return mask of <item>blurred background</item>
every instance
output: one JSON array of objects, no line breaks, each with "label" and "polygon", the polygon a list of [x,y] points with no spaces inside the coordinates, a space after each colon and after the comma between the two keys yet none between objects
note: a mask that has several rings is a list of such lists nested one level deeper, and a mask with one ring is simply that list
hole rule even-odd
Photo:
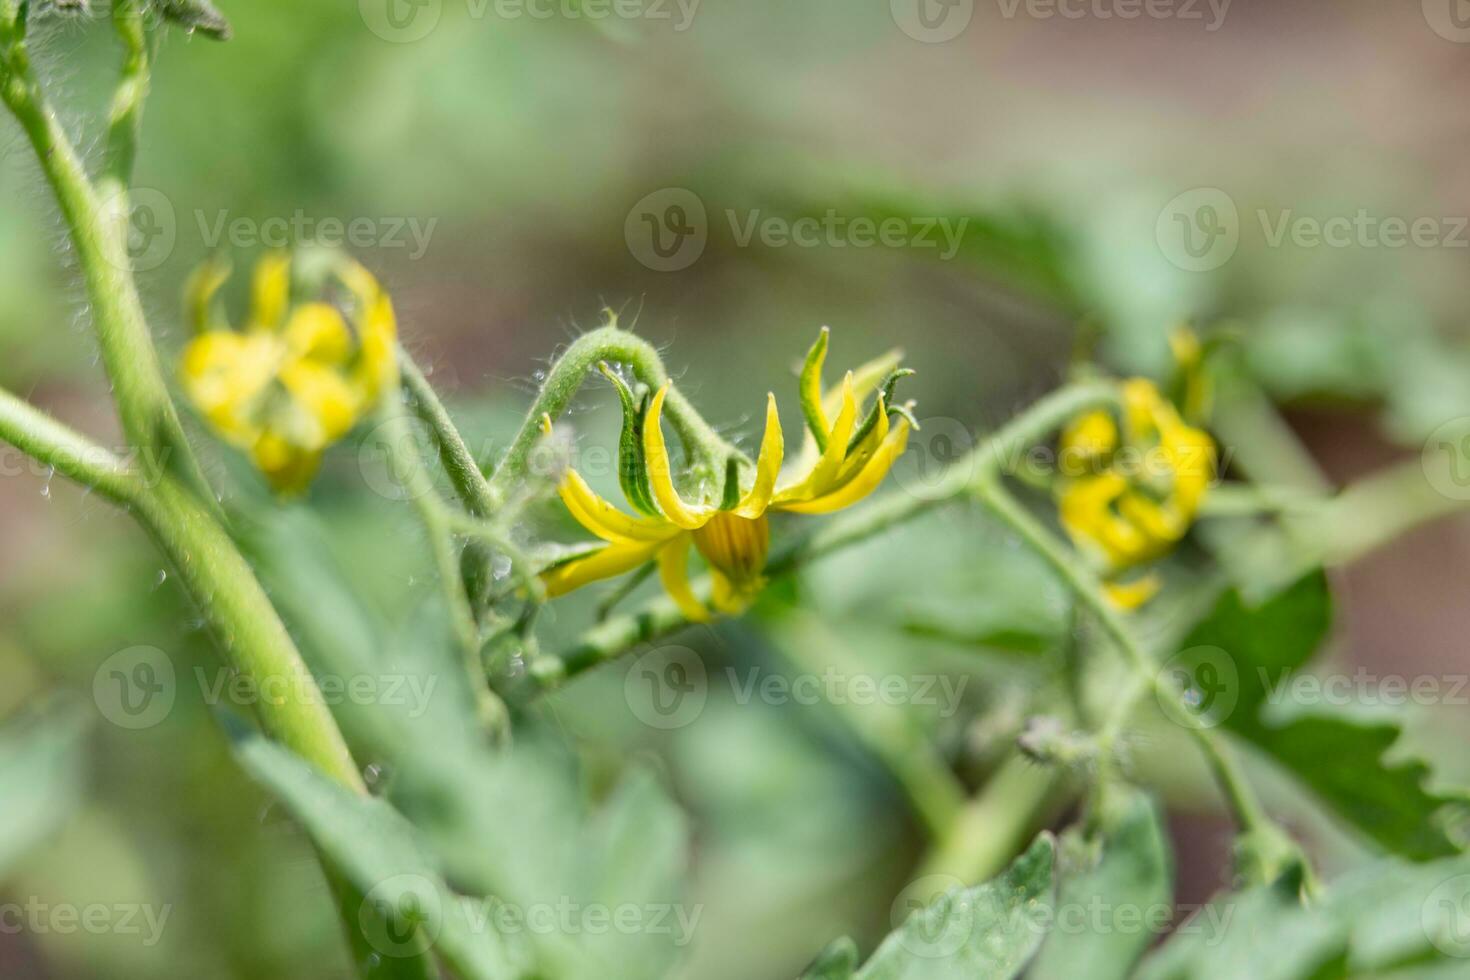
[{"label": "blurred background", "polygon": [[[265,248],[309,239],[341,241],[393,291],[404,339],[487,454],[510,432],[554,351],[612,310],[657,343],[704,414],[752,446],[766,389],[795,409],[793,367],[823,323],[833,326],[832,370],[904,346],[926,428],[899,478],[921,482],[926,466],[1061,382],[1080,321],[1101,327],[1101,357],[1121,371],[1161,371],[1167,329],[1184,318],[1240,331],[1250,372],[1281,405],[1331,486],[1418,452],[1438,426],[1470,413],[1470,348],[1466,348],[1470,133],[1454,105],[1470,83],[1470,34],[1454,16],[1460,3],[1178,3],[1128,18],[1125,3],[688,0],[613,9],[584,0],[382,0],[309,5],[228,0],[229,43],[167,31],[159,51],[138,173],[135,261],[160,348],[171,357],[186,339],[177,300],[185,275],[214,250],[237,262],[228,296],[243,311],[245,268]],[[972,677],[955,712],[928,712],[919,722],[965,778],[983,778],[1035,674],[1011,657],[919,638],[903,625],[961,592],[972,607],[1030,608],[1053,643],[1066,630],[1051,583],[977,515],[954,510],[814,569],[791,588],[821,615],[794,622],[782,595],[762,617],[684,635],[712,667],[709,700],[691,723],[663,731],[639,720],[617,668],[595,672],[555,699],[542,722],[576,748],[591,779],[632,755],[652,759],[691,818],[693,895],[704,911],[683,975],[705,978],[791,977],[831,935],[881,936],[924,841],[892,777],[823,706],[741,704],[724,671],[851,659]],[[183,682],[168,717],[142,730],[97,724],[81,802],[50,842],[15,866],[0,896],[16,902],[138,903],[171,910],[156,936],[0,930],[0,975],[23,977],[331,977],[349,969],[318,866],[303,835],[238,769],[197,685]],[[99,664],[136,645],[164,650],[181,677],[216,669],[208,639],[141,532],[108,507],[8,450],[0,494],[0,719],[67,689],[89,702]],[[118,438],[68,245],[24,139],[7,116],[0,134],[0,382],[113,446]],[[1339,574],[1339,661],[1399,674],[1464,672],[1470,521],[1454,518],[1417,531]],[[410,619],[434,589],[410,513],[376,489],[356,440],[334,450],[309,498],[333,560],[386,619]],[[42,13],[37,55],[74,131],[95,135],[118,54],[105,24]],[[1228,830],[1196,783],[1165,768],[1182,901],[1200,901],[1223,883]],[[585,438],[605,444],[617,427],[615,401],[595,384],[572,419]],[[1283,801],[1328,864],[1356,848],[1299,801]],[[243,502],[262,496],[237,459],[212,449],[213,474]],[[1453,709],[1419,719],[1421,748],[1454,744]],[[595,596],[554,610],[547,643],[582,626]]]}]

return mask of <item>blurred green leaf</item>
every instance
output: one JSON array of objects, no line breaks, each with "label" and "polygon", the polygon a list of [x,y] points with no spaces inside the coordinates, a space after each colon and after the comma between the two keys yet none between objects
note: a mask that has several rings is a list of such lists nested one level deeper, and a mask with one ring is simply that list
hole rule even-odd
[{"label": "blurred green leaf", "polygon": [[357,917],[368,944],[383,957],[422,961],[431,950],[441,955],[464,980],[498,980],[520,976],[525,965],[523,957],[475,907],[460,900],[446,885],[433,860],[421,846],[413,827],[384,801],[358,795],[325,779],[299,758],[255,732],[231,724],[234,747],[241,765],[279,799],[318,844],[326,861],[365,896]]},{"label": "blurred green leaf", "polygon": [[[1079,977],[1097,980],[1126,977],[1154,938],[1150,916],[1157,910],[1172,912],[1173,884],[1172,859],[1158,806],[1147,794],[1125,790],[1126,795],[1102,815],[1096,837],[1090,840],[1079,831],[1071,831],[1061,840],[1062,868],[1058,907],[1069,913],[1086,911],[1086,929],[1052,929],[1027,977],[1033,980],[1072,980]],[[1090,862],[1069,871],[1069,859]]]},{"label": "blurred green leaf", "polygon": [[801,980],[848,980],[857,968],[859,960],[857,947],[850,938],[844,937],[832,942],[819,954],[803,974]]},{"label": "blurred green leaf", "polygon": [[1281,691],[1290,697],[1290,677],[1307,666],[1330,630],[1332,604],[1325,574],[1318,569],[1257,606],[1248,605],[1236,589],[1227,593],[1182,644],[1186,656],[1198,655],[1202,663],[1212,658],[1198,648],[1218,648],[1228,655],[1236,673],[1238,699],[1224,724],[1260,748],[1312,789],[1339,816],[1391,852],[1421,860],[1458,853],[1462,848],[1451,835],[1453,814],[1470,799],[1463,794],[1443,795],[1426,789],[1429,767],[1420,760],[1386,761],[1385,756],[1403,734],[1399,713],[1331,705],[1293,706],[1288,712],[1270,703]]},{"label": "blurred green leaf", "polygon": [[1054,878],[1055,841],[1044,834],[1007,871],[991,881],[969,889],[950,892],[910,916],[899,929],[889,935],[855,977],[859,980],[1004,980],[1018,975],[1038,948],[1052,919],[1055,893]]},{"label": "blurred green leaf", "polygon": [[0,876],[41,842],[55,833],[81,799],[85,773],[84,736],[88,727],[88,718],[74,703],[57,701],[39,710],[32,716],[12,722],[0,735],[0,800],[4,801],[6,829],[0,836]]},{"label": "blurred green leaf", "polygon": [[1231,980],[1243,976],[1267,980],[1333,980],[1351,977],[1421,978],[1464,975],[1464,958],[1470,951],[1465,930],[1470,899],[1470,859],[1461,856],[1418,865],[1390,858],[1364,864],[1339,878],[1308,906],[1299,899],[1299,882],[1289,878],[1269,887],[1220,895],[1182,926],[1143,966],[1138,980]]}]

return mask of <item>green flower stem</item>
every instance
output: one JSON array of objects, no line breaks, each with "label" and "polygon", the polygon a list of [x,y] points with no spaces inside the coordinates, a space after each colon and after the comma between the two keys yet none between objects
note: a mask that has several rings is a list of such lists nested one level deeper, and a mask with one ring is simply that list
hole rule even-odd
[{"label": "green flower stem", "polygon": [[[22,29],[13,0],[5,0],[0,9],[0,93],[29,138],[67,226],[85,282],[104,366],[112,384],[125,435],[136,449],[158,452],[173,470],[212,505],[213,497],[184,434],[178,414],[170,397],[133,280],[127,246],[129,211],[125,185],[111,178],[95,188],[81,160],[33,77]],[[114,102],[124,107],[117,122],[135,127],[146,86],[146,56],[136,62],[130,54],[121,95]],[[119,15],[122,28],[131,23],[126,0]]]},{"label": "green flower stem", "polygon": [[[1027,448],[1043,440],[1077,413],[1118,403],[1117,387],[1109,382],[1088,382],[1062,388],[1041,399],[975,448],[972,452],[949,466],[924,494],[892,493],[876,501],[833,518],[814,532],[775,551],[765,570],[768,578],[789,574],[837,550],[864,541],[965,493],[990,474],[1004,469],[1018,461]],[[576,643],[558,657],[546,657],[539,660],[532,681],[543,691],[600,663],[616,658],[641,642],[647,642],[691,623],[666,596],[660,596],[637,612],[611,617],[583,633]],[[703,583],[695,583],[697,593],[708,587]]]},{"label": "green flower stem", "polygon": [[107,157],[99,187],[105,197],[113,189],[125,189],[131,179],[140,129],[143,106],[148,91],[150,72],[149,46],[141,7],[138,0],[113,0],[113,20],[115,28],[124,45],[125,57],[108,115]]},{"label": "green flower stem", "polygon": [[938,875],[958,877],[968,885],[984,881],[1001,871],[1025,846],[1037,829],[1046,823],[1045,814],[1071,797],[1067,772],[1056,767],[1044,768],[1015,752],[1007,758],[979,793],[966,802],[945,832],[940,835],[915,876]]},{"label": "green flower stem", "polygon": [[120,458],[7,391],[0,389],[0,438],[81,485],[97,492],[118,505],[130,506],[145,487],[144,480]]},{"label": "green flower stem", "polygon": [[489,484],[431,384],[409,354],[400,346],[398,356],[403,388],[407,393],[414,412],[433,432],[440,460],[466,510],[475,517],[489,518],[496,509]]},{"label": "green flower stem", "polygon": [[[640,381],[657,390],[669,379],[657,350],[646,340],[610,324],[582,335],[556,360],[506,454],[489,480],[492,498],[503,502],[530,474],[530,454],[541,434],[540,425],[543,414],[558,419],[599,360],[628,365]],[[714,477],[722,476],[730,458],[748,462],[742,454],[719,436],[676,388],[671,388],[665,404],[665,413],[691,457],[702,461]]]},{"label": "green flower stem", "polygon": [[262,697],[257,710],[263,729],[339,783],[361,793],[367,792],[338,728],[296,646],[247,562],[211,511],[174,477],[164,476],[156,487],[133,498],[133,511],[171,561],[180,578],[210,624],[227,659],[236,670],[251,677],[263,692],[280,692],[278,697]]},{"label": "green flower stem", "polygon": [[424,466],[401,398],[383,398],[379,412],[393,471],[402,482],[404,491],[413,502],[428,537],[437,573],[444,591],[449,614],[465,665],[467,680],[475,697],[481,721],[497,740],[509,733],[509,716],[504,704],[491,689],[480,656],[481,642],[479,625],[471,601],[464,588],[455,547],[452,513],[440,498]]},{"label": "green flower stem", "polygon": [[[975,488],[975,496],[1048,563],[1102,627],[1104,632],[1123,654],[1136,675],[1138,690],[1155,692],[1161,698],[1173,702],[1182,718],[1190,715],[1180,691],[1160,675],[1156,665],[1118,612],[1104,596],[1099,581],[1066,546],[1015,500],[995,478],[982,481]],[[1276,830],[1224,743],[1209,728],[1189,726],[1212,771],[1243,834],[1269,834]],[[1119,700],[1125,704],[1135,699],[1130,695]],[[1109,726],[1107,731],[1116,731],[1117,726]]]}]

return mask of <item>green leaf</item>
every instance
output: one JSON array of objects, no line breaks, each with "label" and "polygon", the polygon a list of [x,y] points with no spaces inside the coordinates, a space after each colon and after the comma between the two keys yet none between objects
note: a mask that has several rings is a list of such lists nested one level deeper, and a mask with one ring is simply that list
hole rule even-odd
[{"label": "green leaf", "polygon": [[1346,937],[1339,925],[1320,913],[1302,907],[1296,881],[1285,880],[1273,885],[1219,897],[1185,922],[1159,951],[1148,959],[1136,976],[1140,980],[1327,980],[1344,975]]},{"label": "green leaf", "polygon": [[1207,694],[1213,689],[1226,699],[1224,725],[1260,748],[1313,790],[1319,799],[1347,822],[1391,852],[1420,860],[1460,853],[1461,845],[1452,835],[1452,812],[1470,801],[1464,794],[1442,795],[1425,788],[1430,769],[1421,760],[1386,761],[1385,756],[1403,734],[1400,713],[1330,705],[1280,708],[1278,693],[1290,698],[1290,679],[1307,666],[1326,636],[1331,622],[1331,601],[1325,575],[1318,569],[1259,605],[1249,605],[1235,589],[1223,596],[1211,614],[1190,633],[1175,664]]},{"label": "green leaf", "polygon": [[1055,841],[1044,833],[1007,871],[991,881],[969,889],[951,891],[911,915],[899,929],[889,935],[855,977],[860,980],[1003,980],[1017,976],[1039,947],[1053,916]]},{"label": "green leaf", "polygon": [[1145,962],[1138,980],[1231,980],[1239,976],[1271,980],[1330,980],[1349,977],[1422,978],[1465,975],[1465,958],[1470,955],[1470,858],[1461,857],[1420,864],[1389,858],[1367,863],[1341,876],[1308,907],[1299,900],[1298,881],[1288,879],[1271,886],[1221,895],[1179,928],[1169,941]]},{"label": "green leaf", "polygon": [[[1130,976],[1133,966],[1172,915],[1173,873],[1172,860],[1158,806],[1144,793],[1126,790],[1099,818],[1097,831],[1085,837],[1075,830],[1062,839],[1063,869],[1058,903],[1059,925],[1050,933],[1028,975],[1029,980],[1108,980]],[[1089,862],[1069,871],[1069,858]]]},{"label": "green leaf", "polygon": [[384,801],[358,795],[326,779],[292,753],[236,723],[228,724],[241,767],[271,791],[308,832],[330,866],[364,896],[358,918],[369,945],[383,958],[423,961],[431,951],[444,959],[463,980],[498,980],[521,976],[526,966],[524,952],[499,934],[488,914],[489,905],[468,903],[448,889],[434,862],[420,844],[413,827]]},{"label": "green leaf", "polygon": [[858,965],[858,951],[855,944],[850,938],[842,937],[829,944],[803,973],[800,980],[847,980],[852,976]]},{"label": "green leaf", "polygon": [[0,837],[0,875],[23,858],[29,851],[56,832],[81,799],[85,776],[84,738],[88,719],[76,705],[55,701],[28,718],[11,723],[0,735],[0,800],[4,800],[5,828]]}]

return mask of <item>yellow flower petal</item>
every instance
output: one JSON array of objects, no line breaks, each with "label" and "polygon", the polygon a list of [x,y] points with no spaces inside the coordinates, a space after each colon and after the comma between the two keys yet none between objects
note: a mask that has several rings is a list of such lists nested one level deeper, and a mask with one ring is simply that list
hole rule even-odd
[{"label": "yellow flower petal", "polygon": [[1160,590],[1162,583],[1158,575],[1150,574],[1130,582],[1115,582],[1105,583],[1103,587],[1106,596],[1113,605],[1124,610],[1134,610],[1145,604]]},{"label": "yellow flower petal", "polygon": [[292,311],[285,329],[286,341],[294,357],[307,358],[329,364],[340,364],[346,361],[352,349],[352,335],[340,313],[328,303],[314,302],[299,306]]},{"label": "yellow flower petal", "polygon": [[297,444],[308,448],[319,449],[338,439],[353,427],[359,416],[360,402],[359,395],[340,374],[329,368],[304,360],[297,360],[286,364],[280,371],[279,380],[291,396],[301,424],[294,425],[290,436]]},{"label": "yellow flower petal", "polygon": [[711,569],[712,587],[711,603],[719,613],[727,615],[737,615],[745,611],[758,593],[763,582],[760,580],[740,586],[717,569]]},{"label": "yellow flower petal", "polygon": [[826,514],[853,505],[871,493],[880,483],[906,448],[909,432],[909,422],[904,418],[886,437],[878,450],[856,476],[837,490],[810,500],[779,505],[779,509],[802,514]]},{"label": "yellow flower petal", "polygon": [[764,433],[757,461],[755,481],[750,490],[733,511],[743,518],[755,518],[764,513],[770,503],[784,456],[784,439],[774,393],[769,393]]},{"label": "yellow flower petal", "polygon": [[652,399],[645,422],[643,435],[646,464],[655,501],[668,519],[680,527],[691,530],[702,526],[708,518],[709,511],[691,508],[684,504],[673,484],[670,459],[661,427],[661,413],[671,383],[665,382]]},{"label": "yellow flower petal", "polygon": [[321,458],[320,451],[305,449],[291,443],[277,434],[267,432],[263,434],[251,449],[251,456],[255,465],[265,476],[273,489],[281,493],[293,494],[301,492],[309,485],[319,466]]},{"label": "yellow flower petal", "polygon": [[224,439],[247,449],[258,436],[260,429],[255,416],[259,400],[273,380],[284,351],[277,338],[263,334],[247,335],[221,329],[196,336],[186,347],[181,358],[180,376],[186,395]]},{"label": "yellow flower petal", "polygon": [[694,622],[702,622],[709,619],[709,611],[693,592],[687,573],[689,540],[681,534],[664,545],[658,552],[658,566],[660,579],[666,592],[688,619]]},{"label": "yellow flower petal", "polygon": [[842,408],[829,434],[827,447],[807,477],[795,485],[777,493],[774,502],[778,504],[812,499],[831,490],[846,455],[847,444],[851,437],[856,415],[856,405],[852,388],[852,375],[850,371],[844,378]]},{"label": "yellow flower petal", "polygon": [[280,326],[289,302],[290,284],[290,258],[285,252],[272,252],[261,258],[255,266],[252,283],[251,316],[251,329],[275,330]]},{"label": "yellow flower petal", "polygon": [[230,275],[229,263],[217,258],[211,258],[200,265],[191,273],[184,287],[184,304],[187,318],[196,334],[215,329],[222,329],[228,325],[214,324],[211,309],[212,298]]},{"label": "yellow flower petal", "polygon": [[359,326],[359,354],[354,376],[362,386],[365,399],[370,403],[375,403],[380,393],[392,389],[397,380],[396,345],[396,319],[388,293],[380,291],[377,297],[361,315]]},{"label": "yellow flower petal", "polygon": [[591,582],[624,574],[652,559],[664,542],[631,542],[610,544],[584,557],[574,559],[545,571],[541,576],[549,596],[559,596]]},{"label": "yellow flower petal", "polygon": [[626,515],[615,506],[597,494],[575,470],[569,470],[558,489],[561,498],[574,519],[591,533],[608,542],[662,541],[679,532],[680,528],[666,522],[643,520]]}]

